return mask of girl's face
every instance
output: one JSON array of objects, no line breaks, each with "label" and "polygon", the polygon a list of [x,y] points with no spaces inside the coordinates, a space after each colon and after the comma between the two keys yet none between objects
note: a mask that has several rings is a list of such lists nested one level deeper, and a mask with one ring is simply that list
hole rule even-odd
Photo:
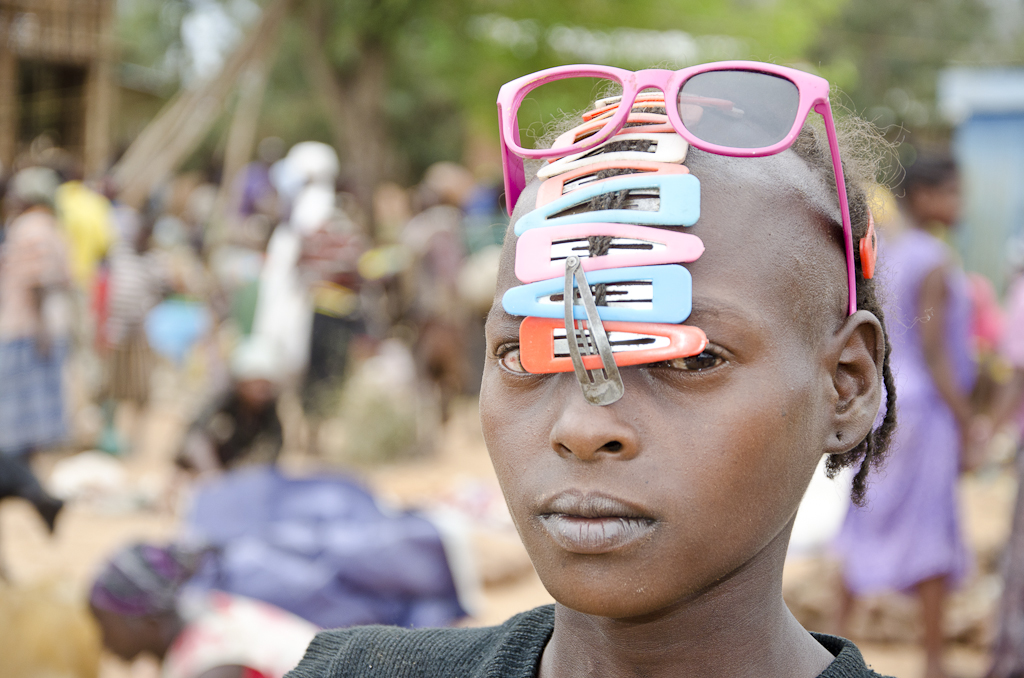
[{"label": "girl's face", "polygon": [[[669,610],[704,593],[760,561],[781,566],[796,509],[822,452],[846,451],[866,436],[879,402],[875,391],[873,407],[847,397],[877,377],[878,346],[872,330],[854,330],[870,354],[859,378],[846,379],[850,336],[845,310],[845,270],[838,229],[830,221],[834,193],[791,151],[770,158],[737,160],[692,152],[688,165],[702,183],[701,219],[687,231],[700,236],[707,248],[699,260],[687,266],[693,277],[693,312],[687,322],[706,331],[708,351],[695,359],[621,369],[626,395],[610,407],[588,405],[573,373],[540,376],[521,372],[517,358],[519,318],[507,315],[496,301],[487,322],[488,357],[482,383],[481,410],[484,435],[507,502],[536,569],[552,596],[571,609],[604,617],[633,618]],[[506,241],[496,300],[516,282],[513,272],[514,237]],[[867,422],[843,431],[836,414],[862,408]],[[519,201],[524,213],[533,207],[534,188]]]}]

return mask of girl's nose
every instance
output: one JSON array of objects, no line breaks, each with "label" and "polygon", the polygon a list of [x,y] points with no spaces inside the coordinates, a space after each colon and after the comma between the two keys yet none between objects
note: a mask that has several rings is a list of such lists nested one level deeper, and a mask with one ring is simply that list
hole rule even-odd
[{"label": "girl's nose", "polygon": [[583,461],[591,460],[604,455],[614,455],[624,460],[635,457],[639,449],[638,433],[632,424],[623,420],[621,414],[625,411],[622,400],[611,406],[598,406],[587,403],[574,379],[572,387],[565,391],[562,408],[551,431],[550,437],[552,449],[561,456],[572,455]]}]

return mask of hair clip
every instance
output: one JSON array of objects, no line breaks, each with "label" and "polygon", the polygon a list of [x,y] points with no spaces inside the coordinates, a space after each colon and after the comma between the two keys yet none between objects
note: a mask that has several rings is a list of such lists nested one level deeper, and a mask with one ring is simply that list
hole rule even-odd
[{"label": "hair clip", "polygon": [[[877,259],[877,250],[878,244],[876,231],[872,213],[868,209],[868,227],[865,236],[859,240],[859,249],[862,275],[866,279],[872,279],[874,275]],[[517,267],[518,265],[518,253],[517,255]]]},{"label": "hair clip", "polygon": [[[546,204],[565,194],[584,186],[631,174],[665,175],[670,174],[688,174],[689,170],[685,165],[653,162],[649,161],[605,161],[584,166],[546,179],[539,187],[536,202],[538,207]],[[629,170],[631,171],[599,179],[595,177],[598,173],[611,170]]]},{"label": "hair clip", "polygon": [[[590,285],[604,285],[602,304],[596,307],[602,320],[629,322],[680,323],[690,315],[692,301],[692,277],[683,266],[662,265],[618,268],[595,271],[590,277]],[[503,295],[502,302],[504,310],[512,316],[561,317],[563,304],[561,278],[553,278],[511,288]],[[575,306],[575,319],[587,319],[585,308]],[[572,254],[565,261],[573,261],[582,269],[580,257]]]},{"label": "hair clip", "polygon": [[[551,161],[537,172],[537,177],[543,179],[593,163],[614,160],[623,160],[627,161],[642,160],[667,163],[684,163],[689,146],[685,140],[673,131],[672,133],[620,133],[592,149],[561,157]],[[629,150],[606,150],[609,144],[631,141],[654,141],[653,148],[645,151]]]},{"label": "hair clip", "polygon": [[[642,100],[638,99],[631,108],[631,115],[653,114],[656,115],[666,115],[664,101],[659,99],[646,99]],[[618,103],[601,109],[597,109],[589,111],[581,116],[584,122],[601,121],[606,121],[615,115],[618,108]]]},{"label": "hair clip", "polygon": [[[632,127],[624,127],[616,136],[632,133],[676,133],[665,114],[639,113],[632,113],[628,116],[626,124],[632,124]],[[563,133],[555,141],[551,147],[555,148],[568,147],[604,128],[607,121],[602,117],[586,122]]]},{"label": "hair clip", "polygon": [[[616,110],[622,98],[621,95],[615,95],[596,100],[593,109],[583,114],[583,119],[588,120],[598,116],[606,114],[610,111]],[[636,95],[633,108],[640,107],[640,104],[660,104],[664,107],[664,93],[656,91],[640,92]]]},{"label": "hair clip", "polygon": [[[515,266],[516,277],[522,282],[527,283],[554,278],[563,270],[564,260],[571,256],[580,257],[582,268],[586,271],[692,262],[699,258],[705,249],[700,238],[694,235],[660,228],[652,228],[630,224],[602,223],[585,223],[536,228],[526,232],[517,240]],[[606,238],[604,254],[590,255],[590,237]]]},{"label": "hair clip", "polygon": [[[676,325],[653,323],[608,322],[603,324],[617,366],[622,367],[659,362],[698,355],[706,348],[707,340],[705,333],[699,328],[687,325]],[[531,317],[526,317],[520,325],[520,359],[524,369],[531,373],[541,374],[566,372],[574,370],[563,320]],[[598,355],[582,356],[583,367],[596,370],[602,366]]]},{"label": "hair clip", "polygon": [[[541,227],[592,222],[607,222],[667,226],[691,226],[698,220],[700,211],[700,181],[691,174],[658,174],[647,173],[620,176],[588,184],[526,214],[516,222],[514,231],[516,235],[521,235],[528,230]],[[614,209],[587,211],[559,216],[566,211],[584,204],[599,195],[625,190],[638,191],[658,189],[658,210]]]},{"label": "hair clip", "polygon": [[[573,256],[566,259],[563,292],[563,313],[562,324],[567,342],[567,348],[573,368],[587,401],[596,405],[609,405],[619,400],[625,391],[608,337],[597,309],[595,301],[585,274],[582,269],[578,257]],[[578,327],[575,319],[577,288],[585,311],[586,322]],[[601,361],[589,369],[584,365],[583,356],[595,356]]]}]

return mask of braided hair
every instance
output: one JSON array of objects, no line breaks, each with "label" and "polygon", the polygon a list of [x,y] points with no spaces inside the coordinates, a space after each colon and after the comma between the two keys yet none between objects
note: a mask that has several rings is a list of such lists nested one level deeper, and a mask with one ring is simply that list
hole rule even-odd
[{"label": "braided hair", "polygon": [[[882,421],[862,440],[847,453],[830,455],[826,462],[826,473],[831,479],[844,468],[859,465],[852,484],[852,499],[855,505],[863,506],[867,477],[871,469],[880,467],[885,458],[896,423],[896,388],[890,362],[891,346],[885,322],[885,314],[877,278],[864,278],[859,248],[854,246],[854,255],[857,308],[873,313],[881,324],[885,346],[882,368],[883,383],[885,391],[885,407]],[[867,233],[869,221],[869,200],[866,187],[876,173],[879,148],[883,153],[889,148],[870,124],[856,119],[848,119],[845,125],[840,125],[837,131],[842,146],[848,146],[843,166],[854,243],[858,243]],[[830,151],[824,129],[806,124],[800,135],[792,147],[793,151],[830,184],[835,184]]]}]

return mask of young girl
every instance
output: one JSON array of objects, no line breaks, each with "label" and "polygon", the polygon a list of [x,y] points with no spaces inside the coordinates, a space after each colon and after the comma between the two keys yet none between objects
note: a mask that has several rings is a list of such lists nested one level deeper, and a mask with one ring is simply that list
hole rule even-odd
[{"label": "young girl", "polygon": [[[683,70],[629,72],[596,66],[555,68],[508,84],[499,98],[508,201],[515,207],[499,273],[499,290],[486,327],[488,351],[480,403],[485,439],[507,502],[534,566],[557,603],[517,615],[498,628],[411,631],[380,627],[324,632],[291,676],[482,676],[559,678],[573,676],[673,676],[792,678],[875,676],[851,642],[806,632],[787,609],[781,591],[783,565],[798,504],[820,458],[828,454],[830,470],[860,463],[853,494],[862,497],[868,468],[882,456],[895,418],[891,395],[883,424],[872,430],[886,382],[892,395],[882,317],[872,283],[873,235],[864,192],[857,181],[834,183],[841,172],[820,129],[803,124],[811,107],[825,116],[827,135],[834,140],[827,82],[806,74],[765,64],[735,61]],[[551,149],[520,148],[516,112],[533,87],[581,73],[619,83],[622,96],[598,101],[583,125],[560,136]],[[570,226],[585,234],[583,246],[557,256],[532,242],[547,229],[560,229],[557,244],[570,243]],[[685,271],[639,273],[612,265],[643,256],[656,263],[686,262]],[[549,273],[544,289],[519,286],[538,260]],[[552,159],[526,187],[521,156]],[[651,285],[649,298],[616,286],[616,281]],[[679,300],[686,323],[659,315]],[[654,322],[616,322],[622,315]]]}]

